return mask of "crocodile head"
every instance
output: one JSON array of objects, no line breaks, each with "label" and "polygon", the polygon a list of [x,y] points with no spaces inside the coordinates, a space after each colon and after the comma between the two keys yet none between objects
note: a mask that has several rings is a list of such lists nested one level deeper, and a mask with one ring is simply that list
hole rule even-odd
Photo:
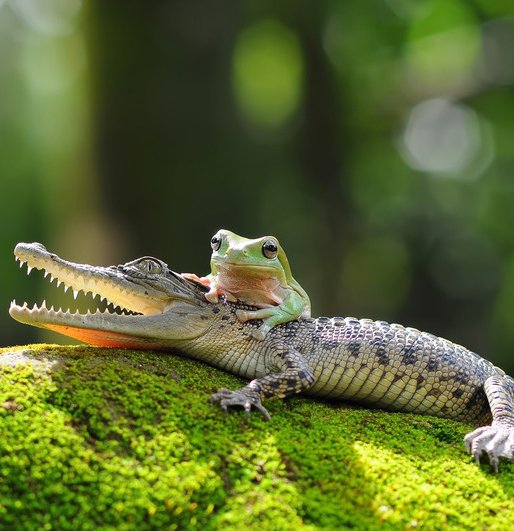
[{"label": "crocodile head", "polygon": [[189,281],[169,269],[166,263],[153,257],[143,257],[122,265],[105,267],[69,262],[48,251],[44,246],[38,243],[19,243],[14,250],[16,260],[20,262],[20,266],[27,265],[28,273],[33,269],[42,269],[50,281],[57,280],[57,286],[63,284],[66,292],[70,287],[75,297],[81,291],[103,298],[114,307],[119,307],[123,310],[121,314],[108,309],[82,313],[47,307],[45,302],[30,309],[26,302],[20,306],[13,300],[9,311],[10,315],[19,322],[49,329],[94,345],[130,348],[170,348],[179,347],[181,341],[194,338],[202,334],[209,324],[206,316],[211,310],[204,297],[204,288],[195,282]]}]

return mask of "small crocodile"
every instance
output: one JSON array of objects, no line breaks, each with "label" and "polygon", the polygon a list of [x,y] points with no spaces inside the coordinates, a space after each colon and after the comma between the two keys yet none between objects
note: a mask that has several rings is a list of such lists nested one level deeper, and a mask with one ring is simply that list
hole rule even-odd
[{"label": "small crocodile", "polygon": [[493,364],[461,346],[428,333],[400,325],[366,319],[332,317],[304,318],[277,325],[260,342],[252,334],[259,325],[256,321],[240,322],[235,315],[237,310],[253,310],[247,305],[220,300],[217,304],[205,300],[206,288],[170,270],[166,263],[153,257],[144,257],[119,266],[101,267],[69,262],[47,251],[43,245],[19,243],[15,249],[15,257],[29,268],[43,269],[52,280],[78,291],[90,292],[127,311],[120,314],[106,310],[83,314],[35,305],[31,310],[26,303],[20,306],[13,300],[9,314],[20,322],[52,330],[94,345],[142,349],[172,350],[251,380],[246,386],[236,390],[223,389],[212,395],[213,402],[219,402],[224,411],[233,406],[242,406],[248,415],[253,406],[267,419],[271,418],[260,400],[303,392],[313,396],[354,402],[384,409],[445,417],[473,423],[479,427],[465,437],[466,448],[478,462],[485,453],[496,472],[501,458],[514,460],[514,380]]}]

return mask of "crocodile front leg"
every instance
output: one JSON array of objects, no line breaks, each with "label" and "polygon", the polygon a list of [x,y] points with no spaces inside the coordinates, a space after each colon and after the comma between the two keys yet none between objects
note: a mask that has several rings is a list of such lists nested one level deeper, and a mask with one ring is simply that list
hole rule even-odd
[{"label": "crocodile front leg", "polygon": [[266,420],[270,420],[270,415],[260,401],[264,398],[280,398],[306,390],[314,383],[314,377],[311,369],[304,357],[294,348],[280,344],[272,344],[268,347],[273,357],[271,366],[278,371],[261,378],[253,380],[246,386],[238,390],[221,389],[211,396],[211,402],[219,402],[222,409],[226,411],[232,406],[241,406],[245,409],[246,415],[250,414],[252,406],[262,413]]},{"label": "crocodile front leg", "polygon": [[496,473],[500,458],[514,459],[514,398],[507,382],[507,376],[495,375],[488,378],[484,384],[484,389],[489,402],[494,422],[489,426],[480,427],[465,437],[465,442],[468,452],[472,454],[479,463],[482,453],[486,453]]}]

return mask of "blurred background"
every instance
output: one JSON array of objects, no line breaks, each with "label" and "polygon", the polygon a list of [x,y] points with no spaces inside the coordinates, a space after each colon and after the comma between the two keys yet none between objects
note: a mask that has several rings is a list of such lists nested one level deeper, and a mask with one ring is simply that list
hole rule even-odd
[{"label": "blurred background", "polygon": [[69,342],[64,338],[16,323],[7,316],[10,300],[61,304],[62,290],[43,281],[41,273],[28,276],[16,266],[11,252],[17,241],[39,241],[64,258],[102,265],[122,263],[143,255],[157,255],[177,271],[209,272],[210,236],[221,226],[248,237],[276,234],[285,248],[295,276],[311,296],[314,315],[348,315],[393,321],[427,330],[466,345],[514,374],[514,9],[508,0],[319,0],[315,2],[244,0],[229,2],[202,1],[0,0],[0,346],[37,341]]}]

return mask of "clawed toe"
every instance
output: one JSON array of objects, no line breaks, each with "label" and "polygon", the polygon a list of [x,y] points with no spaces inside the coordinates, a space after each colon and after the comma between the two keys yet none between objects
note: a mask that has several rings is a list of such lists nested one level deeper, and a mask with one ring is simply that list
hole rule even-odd
[{"label": "clawed toe", "polygon": [[234,406],[240,406],[244,408],[246,416],[250,416],[251,408],[254,407],[260,411],[266,420],[270,420],[270,416],[268,412],[263,406],[257,393],[251,391],[246,388],[235,391],[224,389],[220,389],[218,392],[211,395],[211,403],[219,402],[221,408],[226,412],[228,412],[228,408]]},{"label": "clawed toe", "polygon": [[500,458],[505,458],[510,460],[514,460],[514,427],[509,425],[493,424],[494,425],[479,428],[465,437],[465,442],[467,450],[475,459],[479,464],[483,454],[487,455],[490,463],[497,474]]}]

